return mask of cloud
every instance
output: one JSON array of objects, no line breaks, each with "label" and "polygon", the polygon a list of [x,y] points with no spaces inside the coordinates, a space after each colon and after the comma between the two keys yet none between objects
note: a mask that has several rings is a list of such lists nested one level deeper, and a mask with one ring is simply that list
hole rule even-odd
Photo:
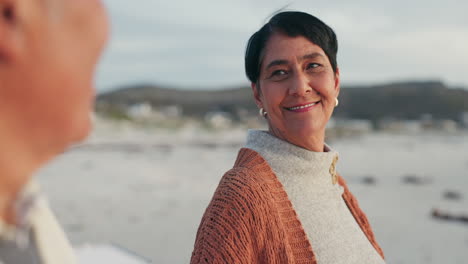
[{"label": "cloud", "polygon": [[468,2],[443,1],[408,1],[399,0],[379,2],[369,0],[355,1],[302,1],[258,0],[218,1],[214,0],[182,1],[141,0],[130,3],[126,0],[106,0],[113,26],[111,42],[98,69],[98,88],[102,90],[110,89],[123,83],[137,82],[141,80],[172,84],[176,86],[216,88],[247,82],[244,74],[243,59],[246,41],[254,31],[258,29],[273,12],[289,4],[289,8],[305,11],[316,15],[334,28],[337,33],[340,45],[338,58],[344,83],[368,82],[416,78],[437,78],[453,83],[468,85],[468,77],[465,73],[468,59],[468,49],[464,47],[468,41],[468,22],[463,11],[468,10]]}]

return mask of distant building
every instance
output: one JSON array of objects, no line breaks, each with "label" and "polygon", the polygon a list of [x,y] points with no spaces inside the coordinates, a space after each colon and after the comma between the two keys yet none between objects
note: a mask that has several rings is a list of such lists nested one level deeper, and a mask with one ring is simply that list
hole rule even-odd
[{"label": "distant building", "polygon": [[373,130],[373,126],[371,121],[370,120],[358,119],[336,119],[332,118],[327,124],[327,129],[330,130],[334,130],[339,133],[343,135],[357,135],[372,132]]},{"label": "distant building", "polygon": [[159,110],[160,114],[167,118],[178,118],[182,116],[183,110],[182,112],[182,107],[178,105],[168,105],[170,106],[166,106],[159,108]]},{"label": "distant building", "polygon": [[428,114],[425,114],[421,115],[420,122],[421,120],[421,127],[426,130],[429,129],[434,129],[434,121],[432,115],[427,113]]},{"label": "distant building", "polygon": [[406,120],[388,119],[384,119],[379,122],[379,129],[386,131],[393,132],[412,132],[416,133],[421,131],[423,130],[423,126],[422,121],[418,120]]},{"label": "distant building", "polygon": [[237,108],[236,110],[236,114],[240,122],[247,122],[251,117],[248,110],[244,108]]},{"label": "distant building", "polygon": [[358,132],[370,132],[373,130],[373,126],[371,121],[370,120],[358,119],[343,119],[345,120],[340,120],[335,122],[335,127],[340,127],[352,130]]},{"label": "distant building", "polygon": [[452,120],[439,120],[441,121],[437,122],[437,128],[442,131],[445,132],[455,132],[458,130],[458,126],[456,122]]},{"label": "distant building", "polygon": [[231,126],[232,124],[232,118],[230,114],[226,112],[217,111],[215,112],[208,112],[205,116],[205,121],[214,128],[219,129],[227,128]]},{"label": "distant building", "polygon": [[132,105],[127,109],[127,115],[132,118],[135,119],[142,119],[149,118],[152,116],[153,112],[152,106],[150,104],[145,102],[146,103],[140,103]]}]

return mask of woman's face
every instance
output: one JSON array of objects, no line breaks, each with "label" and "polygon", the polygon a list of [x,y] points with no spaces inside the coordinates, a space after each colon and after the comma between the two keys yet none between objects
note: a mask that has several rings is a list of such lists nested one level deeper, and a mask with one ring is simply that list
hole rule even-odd
[{"label": "woman's face", "polygon": [[323,152],[325,130],[326,125],[331,116],[336,103],[336,99],[339,93],[339,70],[335,73],[326,54],[321,48],[302,36],[291,37],[275,32],[268,41],[265,48],[258,82],[252,86],[257,105],[265,109],[270,132],[279,138],[301,147],[314,151]]}]

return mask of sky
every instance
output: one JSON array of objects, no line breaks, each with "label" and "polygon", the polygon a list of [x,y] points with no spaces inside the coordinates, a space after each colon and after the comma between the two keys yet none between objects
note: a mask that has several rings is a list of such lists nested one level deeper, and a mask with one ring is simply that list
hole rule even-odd
[{"label": "sky", "polygon": [[235,0],[163,0],[104,0],[111,20],[111,38],[97,70],[96,85],[99,93],[134,84],[153,84],[185,89],[217,89],[235,87],[248,84],[245,74],[243,62],[246,43],[249,37],[265,23],[273,13],[283,8],[302,11],[315,15],[334,29],[338,37],[339,49],[337,58],[340,69],[342,84],[375,84],[388,82],[414,80],[439,80],[451,86],[468,88],[468,15],[468,1],[397,0],[389,1],[361,0],[347,1],[331,1]]}]

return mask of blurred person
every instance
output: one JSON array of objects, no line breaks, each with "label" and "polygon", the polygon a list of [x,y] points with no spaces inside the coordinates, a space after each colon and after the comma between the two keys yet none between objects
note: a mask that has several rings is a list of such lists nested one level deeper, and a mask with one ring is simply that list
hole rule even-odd
[{"label": "blurred person", "polygon": [[93,78],[95,66],[107,39],[108,31],[107,16],[100,0],[0,0],[0,144],[1,148],[0,157],[0,263],[5,264],[58,264],[77,263],[69,243],[48,206],[36,183],[31,178],[32,174],[45,163],[65,150],[72,144],[83,140],[90,132],[90,114],[94,100]]},{"label": "blurred person", "polygon": [[191,263],[347,263],[385,263],[382,250],[377,243],[366,216],[359,207],[356,199],[350,192],[344,180],[336,172],[338,153],[325,143],[325,127],[338,103],[340,88],[340,74],[336,59],[338,47],[336,36],[333,30],[319,19],[307,13],[287,11],[276,14],[258,31],[252,35],[248,43],[245,56],[246,74],[251,83],[254,98],[262,116],[267,119],[268,131],[249,130],[245,147],[240,150],[234,167],[223,176],[204,214],[197,232]]}]

